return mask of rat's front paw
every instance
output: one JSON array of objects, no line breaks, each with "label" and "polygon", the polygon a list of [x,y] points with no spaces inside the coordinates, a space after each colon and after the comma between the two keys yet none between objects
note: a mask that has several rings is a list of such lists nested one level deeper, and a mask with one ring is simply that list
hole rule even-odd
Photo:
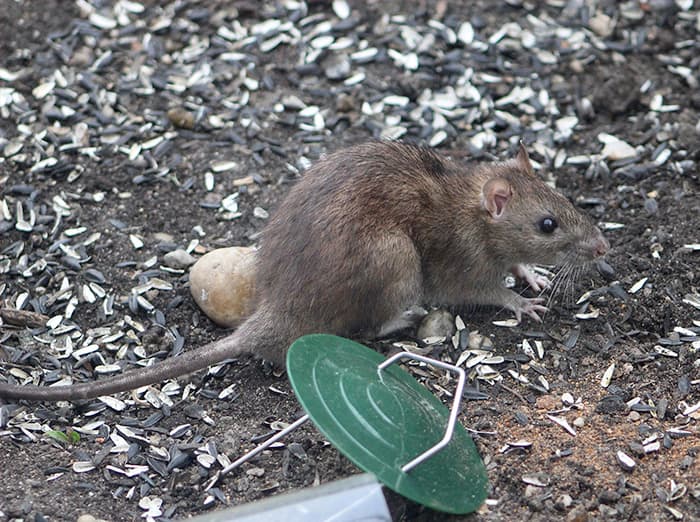
[{"label": "rat's front paw", "polygon": [[534,291],[539,292],[550,287],[551,282],[547,277],[534,273],[527,265],[521,264],[512,266],[511,271],[515,276],[525,280]]},{"label": "rat's front paw", "polygon": [[543,313],[547,312],[548,308],[542,304],[545,300],[542,298],[520,298],[517,303],[508,307],[515,313],[517,321],[521,321],[522,315],[525,314],[539,322],[543,322],[538,314],[538,312]]}]

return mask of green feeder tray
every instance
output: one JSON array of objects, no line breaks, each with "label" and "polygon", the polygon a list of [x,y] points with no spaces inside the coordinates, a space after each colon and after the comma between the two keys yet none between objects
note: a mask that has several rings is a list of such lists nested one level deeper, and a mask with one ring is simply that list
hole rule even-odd
[{"label": "green feeder tray", "polygon": [[[470,513],[479,507],[487,497],[487,473],[474,444],[464,428],[456,421],[457,411],[450,412],[437,398],[393,362],[405,354],[400,354],[388,360],[362,345],[341,337],[322,334],[312,334],[300,338],[291,345],[287,357],[287,370],[291,384],[299,400],[311,419],[328,440],[361,469],[374,475],[386,486],[411,500],[440,511],[456,514]],[[441,367],[462,371],[440,362],[409,354],[406,357],[427,361]],[[456,393],[457,405],[461,396],[461,385]]]}]

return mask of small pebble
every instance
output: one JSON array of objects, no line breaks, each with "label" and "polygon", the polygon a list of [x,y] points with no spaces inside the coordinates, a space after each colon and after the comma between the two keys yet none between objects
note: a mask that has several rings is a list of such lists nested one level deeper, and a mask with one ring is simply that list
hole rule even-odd
[{"label": "small pebble", "polygon": [[176,107],[168,110],[167,114],[168,118],[172,124],[176,127],[186,129],[194,129],[195,119],[194,114],[181,107]]},{"label": "small pebble", "polygon": [[171,267],[171,268],[182,269],[186,268],[194,264],[198,260],[183,249],[177,249],[167,253],[163,257],[163,261],[165,265]]},{"label": "small pebble", "polygon": [[438,337],[451,338],[455,331],[454,318],[452,314],[446,310],[442,309],[438,309],[430,312],[424,317],[418,329],[417,336],[418,339],[424,339]]},{"label": "small pebble", "polygon": [[488,337],[482,334],[477,331],[472,331],[468,333],[468,342],[467,347],[472,350],[489,350],[493,349],[493,341]]},{"label": "small pebble", "polygon": [[589,26],[594,33],[601,37],[606,38],[612,34],[615,28],[615,21],[609,16],[601,12],[597,12],[589,21]]},{"label": "small pebble", "polygon": [[343,54],[338,55],[334,55],[325,61],[323,65],[324,73],[329,80],[342,80],[348,77],[351,71],[351,64],[349,58]]},{"label": "small pebble", "polygon": [[563,511],[568,510],[572,504],[573,500],[571,496],[567,494],[562,494],[556,498],[555,502],[555,506],[558,510]]},{"label": "small pebble", "polygon": [[532,498],[537,496],[541,494],[542,490],[538,487],[533,485],[527,485],[525,488],[524,493],[524,497],[527,498]]}]

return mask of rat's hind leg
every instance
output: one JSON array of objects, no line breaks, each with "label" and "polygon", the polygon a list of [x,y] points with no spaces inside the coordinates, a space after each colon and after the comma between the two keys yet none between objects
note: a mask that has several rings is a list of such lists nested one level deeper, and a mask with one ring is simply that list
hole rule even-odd
[{"label": "rat's hind leg", "polygon": [[367,254],[365,268],[365,281],[369,283],[366,287],[367,295],[363,296],[365,303],[365,311],[372,315],[367,318],[367,324],[371,325],[366,333],[375,336],[381,336],[414,325],[416,321],[416,313],[410,309],[422,303],[422,279],[420,258],[411,239],[403,234],[386,234],[372,241]]},{"label": "rat's hind leg", "polygon": [[376,338],[382,338],[408,328],[416,327],[427,313],[425,309],[417,305],[415,305],[402,312],[396,317],[384,323],[376,334]]}]

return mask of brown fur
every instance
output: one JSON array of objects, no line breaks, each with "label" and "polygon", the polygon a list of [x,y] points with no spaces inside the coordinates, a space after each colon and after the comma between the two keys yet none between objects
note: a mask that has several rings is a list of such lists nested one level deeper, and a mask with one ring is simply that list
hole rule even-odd
[{"label": "brown fur", "polygon": [[[256,264],[257,311],[231,336],[150,368],[98,382],[63,388],[21,387],[0,384],[0,396],[38,400],[76,399],[109,394],[175,377],[247,352],[283,366],[287,347],[299,336],[316,331],[347,336],[370,336],[414,304],[492,304],[525,311],[526,300],[501,285],[503,275],[518,263],[555,263],[567,256],[579,262],[591,259],[608,248],[598,229],[560,194],[547,186],[533,173],[524,148],[515,160],[467,167],[447,160],[428,149],[397,143],[368,143],[330,154],[313,166],[290,192],[264,231]],[[503,214],[495,218],[482,204],[482,186],[495,177],[506,181],[510,194]],[[538,220],[551,213],[560,225],[551,236],[538,232]]]}]

